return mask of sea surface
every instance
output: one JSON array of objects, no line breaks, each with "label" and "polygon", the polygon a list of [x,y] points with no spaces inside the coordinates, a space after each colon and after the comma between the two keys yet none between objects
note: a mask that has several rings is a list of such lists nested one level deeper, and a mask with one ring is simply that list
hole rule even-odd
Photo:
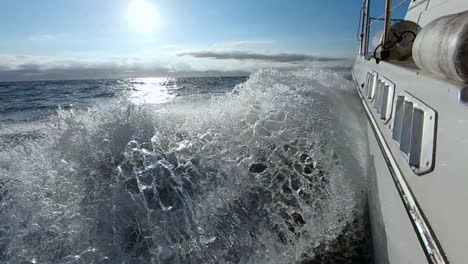
[{"label": "sea surface", "polygon": [[146,78],[111,80],[0,82],[0,263],[303,263],[368,263],[370,259],[365,187],[368,155],[364,119],[349,75],[350,69],[317,65],[308,68],[266,69],[245,77],[163,78]]}]

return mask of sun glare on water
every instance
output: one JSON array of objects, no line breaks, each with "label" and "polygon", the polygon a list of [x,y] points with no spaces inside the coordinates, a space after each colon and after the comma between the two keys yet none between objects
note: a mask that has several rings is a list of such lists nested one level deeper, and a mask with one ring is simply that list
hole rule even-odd
[{"label": "sun glare on water", "polygon": [[128,7],[128,17],[129,23],[134,30],[140,33],[150,33],[154,31],[157,25],[158,16],[157,11],[154,5],[148,0],[131,0]]}]

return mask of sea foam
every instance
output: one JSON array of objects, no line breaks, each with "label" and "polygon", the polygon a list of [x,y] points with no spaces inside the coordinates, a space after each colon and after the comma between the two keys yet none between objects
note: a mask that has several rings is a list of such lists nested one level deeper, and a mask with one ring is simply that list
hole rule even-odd
[{"label": "sea foam", "polygon": [[367,155],[364,125],[351,82],[334,71],[317,66],[310,68],[287,70],[266,69],[258,71],[228,94],[177,99],[166,105],[143,104],[123,98],[82,111],[62,110],[41,128],[42,137],[2,148],[0,156],[0,261],[15,263],[291,263],[350,262],[354,259],[365,260],[365,217],[364,186]]}]

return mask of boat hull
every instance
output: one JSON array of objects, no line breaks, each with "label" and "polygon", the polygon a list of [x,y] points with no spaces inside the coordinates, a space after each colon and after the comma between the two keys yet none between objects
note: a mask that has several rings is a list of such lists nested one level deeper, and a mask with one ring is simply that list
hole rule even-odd
[{"label": "boat hull", "polygon": [[[352,72],[355,85],[368,119],[368,127],[369,151],[371,155],[371,168],[369,168],[369,197],[372,231],[376,263],[464,263],[459,261],[464,259],[463,246],[456,241],[464,241],[466,229],[461,221],[466,214],[457,204],[466,198],[467,193],[459,190],[467,180],[459,170],[468,164],[461,161],[466,155],[465,140],[467,128],[466,115],[468,109],[465,101],[466,85],[439,79],[423,73],[412,64],[381,62],[377,64],[374,60],[358,56]],[[408,158],[404,156],[398,143],[392,137],[392,117],[387,121],[382,120],[375,108],[375,102],[367,98],[364,88],[368,72],[377,72],[380,78],[391,80],[395,85],[394,102],[400,94],[410,94],[435,109],[437,117],[437,128],[434,134],[434,166],[424,174],[417,174],[408,163]],[[392,111],[395,116],[394,107]]]}]

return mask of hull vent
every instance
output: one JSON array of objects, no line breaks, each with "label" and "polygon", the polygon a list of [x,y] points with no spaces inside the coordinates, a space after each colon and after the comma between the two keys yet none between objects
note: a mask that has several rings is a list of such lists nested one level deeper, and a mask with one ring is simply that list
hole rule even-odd
[{"label": "hull vent", "polygon": [[392,137],[399,145],[400,150],[406,159],[411,168],[416,174],[421,175],[432,171],[434,166],[434,152],[437,115],[434,110],[408,93],[405,92],[397,97],[395,104],[393,123],[391,127]]},{"label": "hull vent", "polygon": [[367,80],[364,93],[366,95],[367,99],[372,101],[374,99],[376,88],[377,83],[378,79],[378,73],[374,72],[369,72],[367,75]]},{"label": "hull vent", "polygon": [[374,107],[382,120],[386,123],[389,121],[392,115],[392,111],[394,98],[395,85],[391,82],[384,78],[382,78],[377,81],[375,96],[375,100]]}]

